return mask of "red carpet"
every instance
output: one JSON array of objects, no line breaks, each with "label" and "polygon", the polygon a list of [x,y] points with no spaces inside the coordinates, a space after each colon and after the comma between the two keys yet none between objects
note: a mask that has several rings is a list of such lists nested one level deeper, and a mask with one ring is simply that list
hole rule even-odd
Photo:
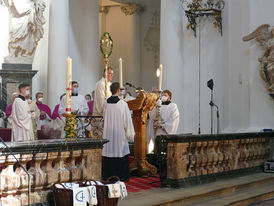
[{"label": "red carpet", "polygon": [[155,188],[160,188],[160,183],[161,185],[160,178],[158,176],[156,177],[131,177],[129,182],[126,182],[126,185],[128,192],[137,192],[143,190],[149,190]]}]

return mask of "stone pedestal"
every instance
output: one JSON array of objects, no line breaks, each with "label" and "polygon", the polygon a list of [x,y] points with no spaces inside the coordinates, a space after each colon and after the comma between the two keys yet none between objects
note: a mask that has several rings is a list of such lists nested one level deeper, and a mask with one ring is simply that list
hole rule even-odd
[{"label": "stone pedestal", "polygon": [[18,92],[18,87],[20,83],[24,82],[28,83],[32,86],[32,79],[34,76],[38,71],[36,70],[32,70],[32,65],[30,64],[15,64],[3,63],[2,66],[2,70],[0,70],[0,75],[2,78],[2,87],[1,91],[2,97],[2,101],[8,104],[11,102],[11,97],[12,93],[17,92]]}]

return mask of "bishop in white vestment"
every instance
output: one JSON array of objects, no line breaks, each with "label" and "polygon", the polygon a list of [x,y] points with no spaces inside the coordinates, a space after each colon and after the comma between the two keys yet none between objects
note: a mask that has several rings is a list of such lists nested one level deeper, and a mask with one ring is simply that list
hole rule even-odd
[{"label": "bishop in white vestment", "polygon": [[156,107],[149,113],[150,117],[154,122],[154,132],[153,130],[154,135],[152,134],[151,136],[153,141],[155,141],[155,137],[159,135],[174,134],[178,133],[177,132],[178,127],[179,123],[179,111],[177,106],[175,103],[171,102],[172,93],[168,90],[164,90],[162,93],[160,109],[160,116],[162,120],[162,123],[158,126],[156,122],[157,116],[157,111]]},{"label": "bishop in white vestment", "polygon": [[[103,114],[105,100],[111,96],[110,87],[113,75],[113,69],[109,67],[108,69],[107,76],[105,74],[105,70],[104,72],[104,76],[101,80],[96,83],[96,86],[94,96],[93,114],[91,115],[96,116],[102,116]],[[106,77],[107,79],[107,86],[106,83]]]},{"label": "bishop in white vestment", "polygon": [[104,158],[103,177],[104,180],[111,176],[118,176],[121,181],[129,181],[129,156],[130,152],[128,141],[134,141],[134,137],[135,133],[131,116],[130,111],[126,102],[120,99],[118,96],[120,92],[120,84],[117,82],[112,84],[110,88],[112,93],[112,97],[108,98],[104,106],[104,125],[103,138],[110,141],[104,145],[103,149],[102,154]]},{"label": "bishop in white vestment", "polygon": [[29,105],[25,97],[29,95],[30,91],[30,85],[25,83],[23,83],[19,85],[19,90],[20,94],[19,95],[14,101],[12,107],[12,111],[11,115],[12,121],[12,130],[11,141],[27,141],[34,140],[34,135],[33,130],[32,119]]}]

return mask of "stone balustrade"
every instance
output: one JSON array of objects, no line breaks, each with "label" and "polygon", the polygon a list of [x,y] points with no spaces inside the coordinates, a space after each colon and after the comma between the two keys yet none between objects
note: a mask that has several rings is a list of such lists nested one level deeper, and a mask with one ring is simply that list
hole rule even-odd
[{"label": "stone balustrade", "polygon": [[[31,191],[30,196],[31,203],[42,203],[50,201],[52,198],[51,188],[54,183],[65,182],[79,181],[91,179],[97,180],[101,180],[101,162],[102,158],[101,154],[103,145],[108,140],[90,139],[77,139],[73,141],[67,141],[63,139],[53,140],[41,140],[29,142],[13,142],[7,143],[18,159],[27,170],[30,175],[30,183]],[[24,170],[16,163],[16,161],[6,148],[2,148],[0,158],[1,167],[0,180],[1,206],[11,206],[28,205],[28,177]]]},{"label": "stone balustrade", "polygon": [[185,187],[197,184],[213,181],[219,178],[230,177],[232,175],[244,173],[258,169],[266,161],[272,158],[274,132],[267,132],[263,133],[251,133],[227,134],[205,135],[168,135],[159,137],[166,146],[166,162],[167,166],[166,177],[161,184],[173,187]]}]

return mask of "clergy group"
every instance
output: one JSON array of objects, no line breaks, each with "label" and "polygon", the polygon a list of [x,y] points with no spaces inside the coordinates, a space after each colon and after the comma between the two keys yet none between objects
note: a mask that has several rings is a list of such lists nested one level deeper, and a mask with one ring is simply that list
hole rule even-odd
[{"label": "clergy group", "polygon": [[[104,167],[103,180],[111,176],[118,176],[123,181],[128,181],[129,177],[129,169],[128,160],[130,152],[128,142],[133,142],[135,133],[130,110],[126,101],[134,101],[135,98],[129,95],[128,90],[117,82],[111,82],[114,74],[114,69],[110,67],[103,73],[102,78],[95,84],[95,90],[91,94],[81,95],[78,91],[80,86],[78,82],[72,81],[71,111],[81,117],[94,116],[103,116],[104,121],[103,138],[110,141],[105,144],[103,149]],[[66,95],[65,93],[60,96],[60,103],[56,105],[53,111],[44,103],[44,94],[40,92],[35,93],[35,100],[31,99],[30,85],[26,83],[21,83],[18,88],[18,92],[12,94],[12,103],[6,107],[6,112],[2,118],[6,118],[8,127],[12,128],[11,141],[30,141],[38,139],[37,131],[41,131],[49,129],[57,129],[61,131],[60,137],[64,138],[65,117],[62,115],[66,113]],[[154,88],[151,92],[158,94],[158,101],[154,108],[149,112],[147,128],[147,142],[151,141],[155,141],[155,136],[163,134],[176,134],[179,122],[179,112],[176,104],[172,100],[172,92],[168,90],[160,91]],[[77,135],[85,131],[84,121],[77,121]]]}]

